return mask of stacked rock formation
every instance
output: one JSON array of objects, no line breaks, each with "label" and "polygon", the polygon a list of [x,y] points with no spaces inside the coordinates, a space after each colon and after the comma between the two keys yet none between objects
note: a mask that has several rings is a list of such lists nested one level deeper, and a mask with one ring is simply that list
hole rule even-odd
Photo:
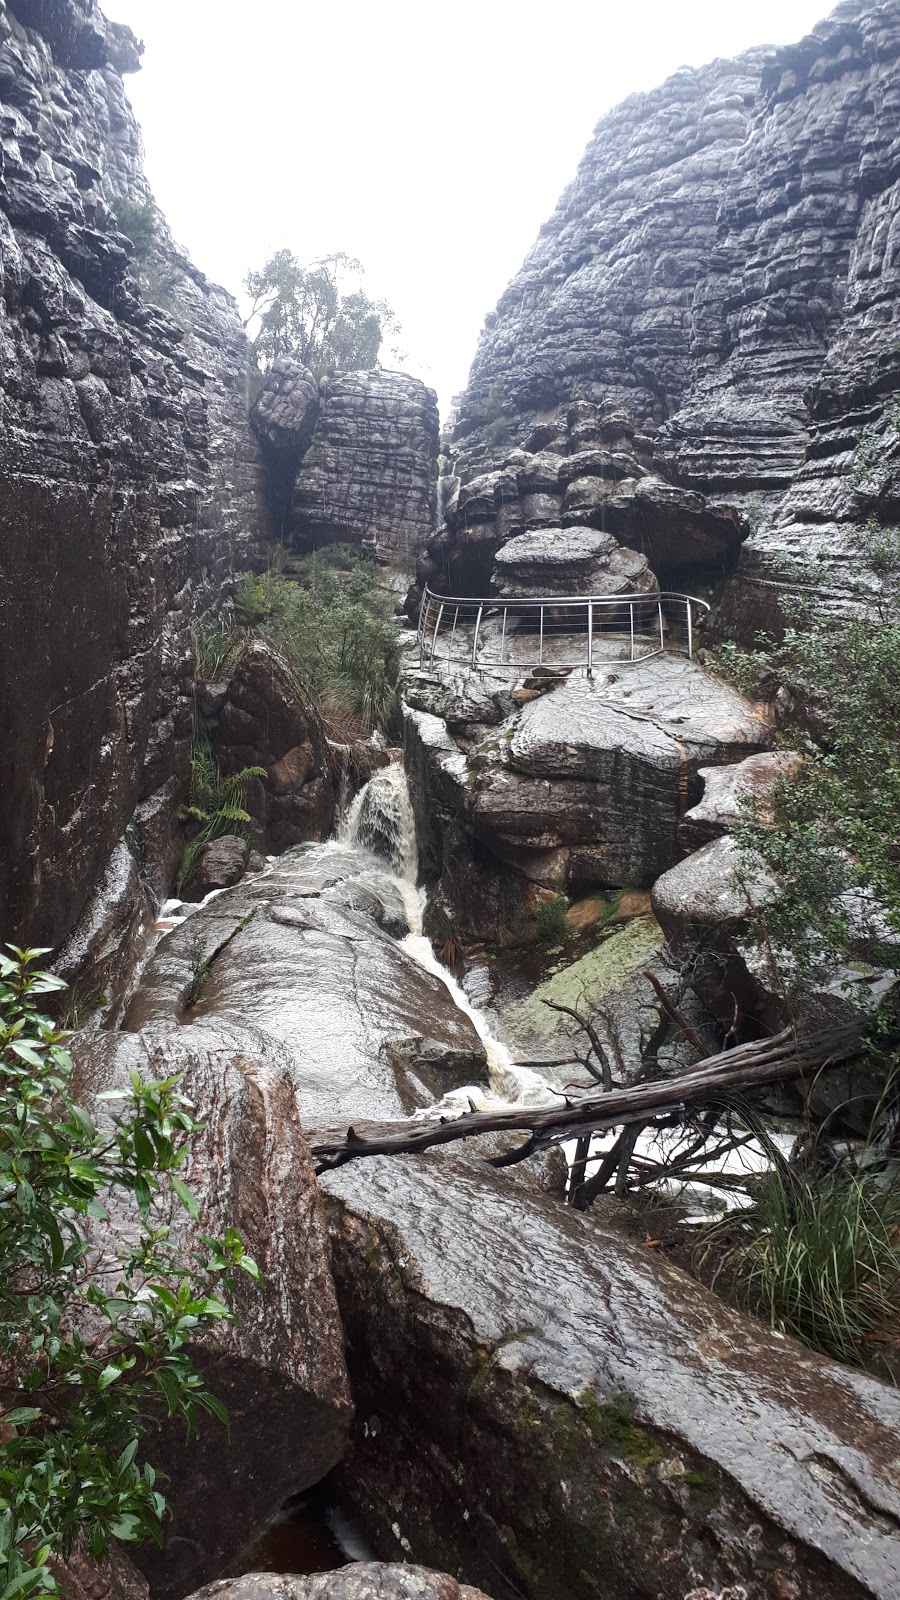
[{"label": "stacked rock formation", "polygon": [[[71,934],[64,966],[72,973],[93,953],[95,982],[124,967],[142,917],[171,882],[173,819],[183,790],[190,734],[191,618],[218,604],[234,565],[249,565],[256,539],[267,535],[262,466],[245,414],[247,347],[234,301],[207,281],[174,246],[143,178],[139,137],[120,75],[139,66],[139,51],[129,30],[106,22],[91,0],[25,1],[0,9],[0,116],[4,150],[0,192],[3,483],[0,492],[3,580],[0,590],[0,737],[5,759],[4,802],[0,812],[0,915],[5,935],[56,946]],[[116,216],[138,216],[153,242],[139,256]]]},{"label": "stacked rock formation", "polygon": [[414,612],[424,585],[451,593],[568,594],[653,593],[658,579],[671,586],[688,577],[719,577],[733,569],[747,527],[736,508],[711,504],[703,494],[672,484],[649,436],[637,432],[631,414],[618,403],[579,400],[560,407],[556,422],[537,422],[526,430],[522,447],[492,447],[494,462],[464,442],[440,483],[443,523],[420,558],[407,606]]},{"label": "stacked rock formation", "polygon": [[[892,399],[900,386],[896,225],[900,176],[900,5],[846,2],[796,46],[680,71],[651,94],[633,95],[601,120],[570,188],[484,328],[457,423],[456,465],[465,483],[497,461],[498,417],[511,442],[527,445],[536,428],[552,434],[573,400],[625,407],[674,493],[689,490],[748,511],[754,535],[745,548],[727,620],[747,633],[771,618],[789,559],[799,582],[813,560],[824,604],[846,609],[848,583],[860,574],[852,530],[870,514],[885,522],[896,516],[900,495],[900,434]],[[669,517],[658,496],[652,512],[662,540]]]},{"label": "stacked rock formation", "polygon": [[283,356],[274,363],[253,406],[252,419],[267,458],[279,537],[286,546],[301,549],[328,543],[347,543],[382,561],[410,552],[432,532],[438,451],[438,417],[436,395],[419,380],[401,373],[378,370],[342,373],[318,385],[311,371]]}]

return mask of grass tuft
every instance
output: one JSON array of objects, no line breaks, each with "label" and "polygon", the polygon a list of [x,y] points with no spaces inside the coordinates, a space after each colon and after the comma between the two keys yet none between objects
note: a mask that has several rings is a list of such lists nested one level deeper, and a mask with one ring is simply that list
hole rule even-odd
[{"label": "grass tuft", "polygon": [[732,1249],[728,1262],[737,1298],[775,1328],[793,1335],[820,1352],[860,1367],[874,1367],[896,1379],[900,1369],[900,1343],[897,1332],[900,1315],[900,1186],[881,1175],[839,1170],[816,1182],[782,1164],[761,1179],[755,1203],[741,1218],[745,1238]]}]

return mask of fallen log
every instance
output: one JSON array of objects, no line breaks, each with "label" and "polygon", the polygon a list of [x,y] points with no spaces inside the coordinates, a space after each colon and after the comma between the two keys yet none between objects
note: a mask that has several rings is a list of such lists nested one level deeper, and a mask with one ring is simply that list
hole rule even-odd
[{"label": "fallen log", "polygon": [[687,1073],[572,1101],[562,1095],[560,1106],[538,1108],[518,1106],[419,1123],[401,1122],[381,1128],[374,1136],[363,1137],[351,1126],[343,1139],[310,1145],[317,1172],[325,1172],[362,1157],[386,1154],[414,1153],[488,1132],[523,1131],[530,1136],[517,1150],[492,1160],[492,1166],[512,1165],[548,1145],[572,1137],[671,1115],[680,1107],[692,1107],[728,1089],[751,1089],[797,1078],[854,1054],[859,1049],[862,1023],[853,1022],[799,1039],[789,1028],[768,1039],[760,1039],[705,1058]]}]

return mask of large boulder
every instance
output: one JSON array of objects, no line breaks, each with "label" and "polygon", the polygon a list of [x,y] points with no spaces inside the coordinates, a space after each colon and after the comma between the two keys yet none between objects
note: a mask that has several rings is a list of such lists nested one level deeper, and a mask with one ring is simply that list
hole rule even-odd
[{"label": "large boulder", "polygon": [[182,1022],[182,1034],[189,1038],[199,1018],[213,1019],[222,1028],[241,1030],[248,1019],[286,1047],[285,1057],[305,1127],[341,1119],[398,1117],[430,1103],[459,1082],[486,1081],[484,1049],[471,1021],[457,1006],[443,982],[416,962],[378,922],[397,920],[396,886],[376,860],[362,873],[360,852],[343,854],[329,846],[292,852],[276,869],[246,881],[202,907],[159,943],[129,1006],[123,1026],[133,1032],[155,1023],[170,1028]]},{"label": "large boulder", "polygon": [[303,544],[346,542],[383,561],[415,549],[432,531],[438,448],[438,413],[435,393],[414,376],[378,369],[339,374],[323,386],[319,417],[313,442],[300,464],[285,530],[288,539]]},{"label": "large boulder", "polygon": [[[100,1117],[104,1114],[103,1090],[127,1088],[132,1070],[149,1080],[182,1074],[182,1089],[202,1116],[202,1130],[191,1138],[183,1175],[198,1200],[200,1215],[196,1225],[180,1210],[159,1215],[185,1250],[202,1249],[201,1235],[221,1236],[229,1225],[237,1228],[265,1278],[261,1288],[239,1272],[232,1299],[237,1319],[197,1345],[194,1356],[208,1386],[229,1410],[230,1434],[214,1419],[202,1416],[195,1435],[186,1440],[182,1425],[169,1424],[147,1435],[147,1457],[168,1475],[165,1493],[172,1511],[163,1552],[145,1545],[135,1554],[156,1595],[173,1598],[221,1573],[272,1521],[285,1499],[318,1481],[341,1457],[351,1413],[341,1329],[330,1271],[330,1257],[318,1189],[298,1113],[288,1051],[251,1025],[219,1031],[214,1023],[199,1021],[189,1028],[160,1027],[141,1033],[84,1033],[75,1039],[75,1097]],[[113,1203],[111,1230],[127,1232],[132,1209]]]},{"label": "large boulder", "polygon": [[250,420],[255,432],[274,452],[288,452],[293,459],[294,468],[311,440],[318,413],[318,384],[310,370],[289,356],[280,356],[271,364],[250,411]]},{"label": "large boulder", "polygon": [[494,1593],[582,1600],[666,1600],[731,1595],[747,1600],[894,1600],[900,1585],[900,1490],[896,1469],[900,1398],[896,1390],[817,1356],[731,1309],[688,1276],[633,1241],[485,1169],[426,1157],[368,1158],[324,1177],[339,1299],[347,1330],[357,1418],[343,1477],[378,1551],[447,1566]]},{"label": "large boulder", "polygon": [[[494,559],[493,592],[503,598],[530,597],[548,595],[656,594],[658,585],[645,556],[624,547],[610,534],[590,529],[547,528],[517,536],[501,546]],[[598,625],[603,622],[602,614],[598,614]]]},{"label": "large boulder", "polygon": [[326,838],[334,818],[334,792],[331,761],[325,731],[320,717],[285,660],[267,642],[256,640],[245,649],[232,676],[218,718],[212,747],[224,774],[232,774],[252,765],[265,768],[266,779],[252,779],[247,788],[246,809],[254,820],[253,843],[266,853],[278,853],[297,843]]},{"label": "large boulder", "polygon": [[880,1003],[895,983],[883,964],[884,942],[897,942],[877,901],[861,890],[847,890],[840,898],[840,908],[847,918],[847,958],[821,961],[821,970],[805,977],[799,992],[795,992],[796,967],[792,951],[754,934],[754,924],[778,890],[776,880],[760,859],[746,854],[729,834],[716,838],[663,873],[651,890],[652,908],[676,957],[690,970],[692,985],[713,1014],[730,1027],[743,1015],[759,1021],[772,1032],[789,1024],[810,1030],[838,1022]]},{"label": "large boulder", "polygon": [[693,851],[737,827],[751,806],[764,809],[770,801],[775,785],[798,770],[801,758],[797,753],[788,751],[768,751],[753,755],[740,762],[720,767],[701,768],[698,774],[704,784],[702,798],[684,814],[679,830],[679,837],[686,850]]},{"label": "large boulder", "polygon": [[249,846],[246,840],[237,835],[228,834],[203,845],[198,852],[181,890],[182,898],[187,901],[200,900],[213,890],[231,887],[242,878],[246,870],[249,857]]},{"label": "large boulder", "polygon": [[[753,706],[694,662],[667,654],[586,678],[573,674],[505,718],[497,728],[469,729],[464,723],[453,736],[441,717],[408,707],[406,741],[422,841],[429,865],[453,873],[442,842],[450,818],[464,826],[479,858],[487,853],[523,878],[552,888],[647,887],[683,854],[678,831],[683,814],[701,798],[700,769],[715,763],[731,763],[771,743],[771,729]],[[478,924],[489,903],[483,897],[457,907],[462,923],[478,936],[494,938],[494,932]],[[447,710],[437,694],[423,696],[413,681],[409,700]]]},{"label": "large boulder", "polygon": [[259,1572],[209,1585],[192,1596],[189,1600],[486,1600],[481,1591],[460,1583],[448,1575],[405,1563],[360,1562],[334,1571],[301,1576]]},{"label": "large boulder", "polygon": [[731,1026],[742,1016],[754,1018],[774,1031],[783,1026],[789,1009],[774,952],[754,946],[749,939],[750,924],[776,890],[775,880],[761,863],[750,865],[731,836],[722,835],[676,864],[658,878],[651,891],[651,905],[675,957],[689,969],[693,988],[723,1025]]}]

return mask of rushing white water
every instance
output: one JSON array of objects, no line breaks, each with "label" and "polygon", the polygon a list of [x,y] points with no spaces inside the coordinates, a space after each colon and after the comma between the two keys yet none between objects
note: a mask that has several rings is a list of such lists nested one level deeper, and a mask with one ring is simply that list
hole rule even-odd
[{"label": "rushing white water", "polygon": [[472,1086],[451,1091],[436,1105],[418,1114],[425,1117],[477,1109],[495,1109],[503,1105],[518,1104],[537,1105],[554,1103],[561,1097],[537,1071],[515,1065],[506,1046],[492,1034],[485,1016],[473,1005],[452,973],[439,962],[422,930],[426,900],[425,890],[417,886],[418,856],[414,814],[405,768],[396,762],[378,771],[353,800],[341,828],[342,842],[367,850],[387,861],[405,907],[410,931],[400,945],[419,965],[439,979],[449,991],[458,1009],[468,1016],[484,1046],[491,1092]]}]

